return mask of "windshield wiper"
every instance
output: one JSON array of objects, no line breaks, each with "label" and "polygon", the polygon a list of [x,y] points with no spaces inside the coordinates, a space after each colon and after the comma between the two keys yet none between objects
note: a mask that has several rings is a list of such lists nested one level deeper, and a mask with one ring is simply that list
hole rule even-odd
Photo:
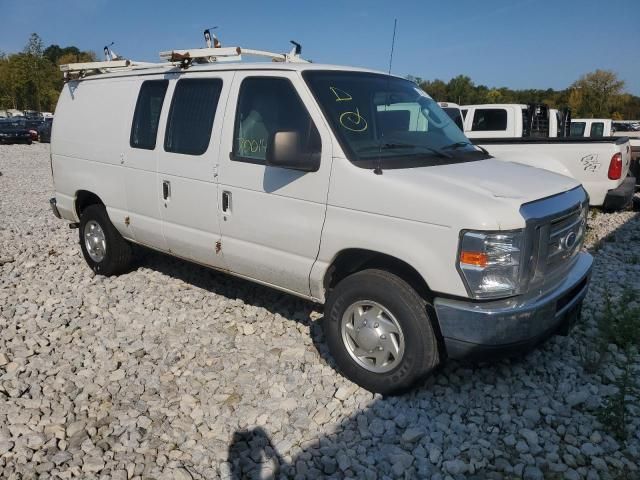
[{"label": "windshield wiper", "polygon": [[397,149],[416,148],[416,146],[411,144],[395,143],[382,143],[384,144],[365,147],[359,150],[359,152],[364,152],[384,150]]},{"label": "windshield wiper", "polygon": [[441,148],[444,150],[447,149],[454,149],[461,148],[465,146],[472,146],[476,147],[484,153],[488,155],[489,155],[489,152],[484,148],[482,146],[471,143],[471,142],[460,141],[451,144]]},{"label": "windshield wiper", "polygon": [[391,150],[396,149],[424,149],[435,154],[440,157],[447,158],[452,158],[451,155],[439,149],[427,146],[419,145],[408,144],[398,143],[385,143],[377,146],[373,146],[365,147],[359,150],[358,153],[377,151]]}]

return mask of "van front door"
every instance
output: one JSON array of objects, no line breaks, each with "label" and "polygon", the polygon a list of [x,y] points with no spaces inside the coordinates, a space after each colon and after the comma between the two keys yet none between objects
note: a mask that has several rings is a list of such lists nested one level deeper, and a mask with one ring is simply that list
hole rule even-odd
[{"label": "van front door", "polygon": [[220,138],[215,132],[220,131],[224,114],[225,101],[233,76],[230,72],[215,73],[191,74],[186,78],[172,79],[169,86],[173,94],[163,133],[163,148],[158,156],[157,196],[163,220],[162,229],[169,252],[181,257],[218,268],[225,268],[220,245],[220,233],[216,170],[216,161],[219,152]]},{"label": "van front door", "polygon": [[[325,216],[332,157],[331,137],[324,121],[305,84],[296,72],[236,72],[225,118],[220,163],[219,203],[222,215],[222,249],[227,266],[234,273],[293,292],[309,296],[309,275],[319,249],[322,228]],[[317,171],[307,172],[266,165],[266,156],[276,132],[296,132],[301,151],[310,156],[320,156],[320,166]]]}]

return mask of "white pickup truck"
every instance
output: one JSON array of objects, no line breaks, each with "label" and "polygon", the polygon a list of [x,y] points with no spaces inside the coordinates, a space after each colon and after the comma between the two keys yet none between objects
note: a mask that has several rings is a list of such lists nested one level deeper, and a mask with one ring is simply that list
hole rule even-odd
[{"label": "white pickup truck", "polygon": [[153,65],[114,61],[62,66],[68,77],[57,104],[50,154],[56,196],[50,200],[53,213],[79,229],[80,248],[87,263],[96,274],[114,275],[130,269],[133,244],[139,244],[324,304],[324,326],[327,343],[341,373],[373,392],[390,393],[406,390],[446,359],[519,353],[568,328],[578,317],[588,285],[593,257],[582,251],[588,209],[586,192],[575,179],[520,164],[495,160],[472,144],[430,97],[408,80],[374,71],[304,62],[295,51],[287,55],[249,50],[276,61],[256,63],[210,61],[219,57],[236,59],[247,50],[236,47],[165,52],[169,62]]},{"label": "white pickup truck", "polygon": [[[590,205],[602,207],[607,210],[614,210],[626,207],[632,200],[635,187],[635,178],[628,176],[631,160],[631,147],[627,137],[610,137],[590,138],[562,136],[568,129],[563,123],[563,114],[557,110],[520,104],[487,104],[460,106],[464,119],[464,134],[476,144],[486,149],[498,159],[539,167],[574,178],[582,184],[589,195]],[[541,112],[532,111],[537,108],[542,108]]]},{"label": "white pickup truck", "polygon": [[595,138],[612,136],[617,137],[626,137],[629,139],[631,151],[631,162],[630,171],[636,178],[636,182],[640,182],[640,132],[636,131],[616,131],[613,121],[610,119],[572,119],[570,133],[571,137],[584,137]]}]

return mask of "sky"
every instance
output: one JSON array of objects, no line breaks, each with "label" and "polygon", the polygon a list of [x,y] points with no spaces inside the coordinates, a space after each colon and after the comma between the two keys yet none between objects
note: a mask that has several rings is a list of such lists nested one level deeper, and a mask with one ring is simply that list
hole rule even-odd
[{"label": "sky", "polygon": [[303,44],[303,56],[316,62],[366,67],[384,71],[388,69],[394,18],[398,20],[392,71],[396,75],[448,80],[459,74],[469,75],[475,83],[491,87],[563,89],[584,74],[599,68],[613,70],[626,82],[626,91],[640,96],[640,0],[456,0],[380,1],[374,0],[324,1],[193,0],[189,1],[143,0],[0,0],[0,50],[9,53],[22,50],[30,34],[36,31],[46,44],[74,45],[83,50],[93,50],[101,56],[104,45],[115,41],[114,50],[125,57],[141,61],[159,61],[158,51],[203,47],[202,30],[218,25],[216,31],[224,46],[237,46],[281,52],[290,50],[289,39]]}]

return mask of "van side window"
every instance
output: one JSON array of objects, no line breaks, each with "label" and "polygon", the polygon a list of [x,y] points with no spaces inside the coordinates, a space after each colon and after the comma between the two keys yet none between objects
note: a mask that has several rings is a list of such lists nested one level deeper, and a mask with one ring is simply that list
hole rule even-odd
[{"label": "van side window", "polygon": [[603,137],[604,133],[604,123],[602,122],[595,122],[591,124],[590,133],[590,137]]},{"label": "van side window", "polygon": [[142,83],[139,93],[134,114],[130,136],[130,147],[135,148],[154,150],[156,143],[156,139],[160,115],[168,84],[168,80],[150,80]]},{"label": "van side window", "polygon": [[503,131],[507,129],[507,111],[504,109],[476,109],[474,113],[472,125],[472,131]]},{"label": "van side window", "polygon": [[164,149],[168,152],[193,155],[202,155],[207,149],[210,141],[215,114],[222,88],[222,79],[182,79],[177,82],[175,89],[167,122],[167,126],[165,134]]},{"label": "van side window", "polygon": [[259,164],[265,164],[267,151],[275,133],[281,131],[297,131],[301,139],[301,154],[318,154],[321,150],[321,141],[317,129],[294,87],[288,79],[281,78],[253,77],[244,80],[240,89],[236,114],[232,155],[233,160]]}]

